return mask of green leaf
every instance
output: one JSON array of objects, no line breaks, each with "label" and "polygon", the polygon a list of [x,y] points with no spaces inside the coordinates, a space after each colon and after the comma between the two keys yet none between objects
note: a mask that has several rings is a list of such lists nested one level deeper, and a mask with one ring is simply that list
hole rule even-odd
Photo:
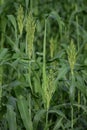
[{"label": "green leaf", "polygon": [[19,111],[22,119],[25,127],[26,129],[27,130],[32,130],[31,120],[30,120],[28,107],[28,103],[26,99],[21,95],[19,96],[18,97],[17,102]]},{"label": "green leaf", "polygon": [[8,51],[8,49],[6,48],[2,49],[0,49],[0,60],[1,60],[7,55]]},{"label": "green leaf", "polygon": [[87,57],[84,62],[84,63],[87,67]]},{"label": "green leaf", "polygon": [[62,28],[64,25],[64,23],[59,15],[56,11],[52,11],[49,16],[56,20],[59,26],[59,31],[61,39],[62,37]]},{"label": "green leaf", "polygon": [[16,114],[13,109],[13,106],[9,105],[7,105],[7,112],[6,117],[8,122],[9,130],[17,130],[16,118]]},{"label": "green leaf", "polygon": [[61,117],[61,118],[57,120],[55,125],[53,129],[54,130],[58,130],[60,127],[62,123],[63,117]]},{"label": "green leaf", "polygon": [[8,43],[11,47],[14,46],[15,42],[14,44],[14,40],[13,42],[12,39],[6,35],[6,39],[8,42]]},{"label": "green leaf", "polygon": [[30,0],[25,0],[26,5],[26,9],[28,9],[29,1]]},{"label": "green leaf", "polygon": [[72,77],[70,87],[69,94],[71,103],[73,103],[73,102],[75,98],[75,87],[76,83],[75,82],[75,78],[73,74]]},{"label": "green leaf", "polygon": [[13,15],[8,15],[8,18],[11,22],[16,32],[17,32],[17,26],[15,18]]},{"label": "green leaf", "polygon": [[16,43],[15,45],[16,41],[15,43],[11,38],[6,35],[6,40],[7,38],[8,43],[12,48],[14,50],[18,53],[19,52],[19,48],[18,47]]},{"label": "green leaf", "polygon": [[68,67],[64,65],[59,69],[59,70],[57,79],[55,80],[60,80],[62,77],[63,79],[68,70]]},{"label": "green leaf", "polygon": [[53,109],[54,110],[49,110],[48,113],[53,113],[57,114],[57,115],[62,117],[65,118],[66,118],[63,112],[62,111]]},{"label": "green leaf", "polygon": [[46,112],[46,110],[44,109],[40,110],[39,110],[34,117],[34,126],[35,130],[36,130],[40,120],[42,119],[42,116],[43,118]]},{"label": "green leaf", "polygon": [[15,17],[12,15],[8,15],[8,18],[11,22],[15,30],[15,36],[17,42],[17,26]]},{"label": "green leaf", "polygon": [[86,97],[87,93],[87,88],[84,82],[83,76],[82,78],[78,73],[76,76],[77,80],[76,85],[77,89],[81,91],[81,93],[83,93]]},{"label": "green leaf", "polygon": [[73,103],[75,96],[75,86],[71,85],[70,88],[69,94],[71,103]]}]

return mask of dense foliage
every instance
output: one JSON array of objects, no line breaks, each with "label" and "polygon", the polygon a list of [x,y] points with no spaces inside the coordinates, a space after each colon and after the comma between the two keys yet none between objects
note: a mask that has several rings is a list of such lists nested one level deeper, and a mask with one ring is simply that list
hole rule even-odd
[{"label": "dense foliage", "polygon": [[85,0],[22,0],[0,0],[0,130],[87,130],[87,1]]}]

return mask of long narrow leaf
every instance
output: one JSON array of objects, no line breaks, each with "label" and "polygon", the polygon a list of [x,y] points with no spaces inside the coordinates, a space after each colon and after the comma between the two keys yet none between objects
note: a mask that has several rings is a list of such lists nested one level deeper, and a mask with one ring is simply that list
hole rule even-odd
[{"label": "long narrow leaf", "polygon": [[12,106],[10,105],[8,105],[7,108],[7,114],[6,115],[8,123],[9,129],[10,130],[17,130],[16,117],[16,113],[14,111]]},{"label": "long narrow leaf", "polygon": [[54,130],[58,130],[60,127],[62,123],[61,123],[63,119],[63,117],[59,118],[61,119],[58,119],[53,129]]},{"label": "long narrow leaf", "polygon": [[30,119],[29,116],[28,107],[28,103],[26,99],[22,96],[20,95],[18,98],[17,104],[18,102],[18,108],[22,119],[25,127],[26,129],[27,130],[32,130],[31,126],[29,122],[32,122],[28,119]]}]

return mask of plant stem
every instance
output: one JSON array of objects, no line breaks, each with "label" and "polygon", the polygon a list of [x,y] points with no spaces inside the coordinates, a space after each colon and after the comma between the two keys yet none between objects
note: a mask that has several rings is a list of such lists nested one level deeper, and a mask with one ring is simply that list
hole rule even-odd
[{"label": "plant stem", "polygon": [[[79,32],[78,25],[79,21],[78,20],[78,16],[76,14],[76,27],[77,39],[78,51],[79,49]],[[76,11],[77,13],[78,7],[77,3],[76,5],[75,9],[76,7]]]},{"label": "plant stem", "polygon": [[29,92],[29,119],[30,117],[29,121],[31,130],[33,130],[32,117],[31,108],[32,110],[31,105],[31,94]]},{"label": "plant stem", "polygon": [[45,28],[44,33],[44,37],[43,50],[43,78],[46,82],[46,71],[45,73],[46,69],[46,20],[45,23]]},{"label": "plant stem", "polygon": [[73,130],[73,123],[74,125],[73,120],[73,105],[71,105],[71,129]]},{"label": "plant stem", "polygon": [[80,107],[79,108],[80,101],[80,91],[78,89],[78,115],[79,117]]},{"label": "plant stem", "polygon": [[[44,104],[44,108],[46,108],[46,97],[45,99],[46,91],[46,87],[47,87],[46,83],[47,85],[46,80],[46,19],[45,22],[45,26],[44,35],[43,48],[43,88],[44,94],[43,98]],[[43,93],[42,94],[43,96]]]},{"label": "plant stem", "polygon": [[30,0],[30,11],[32,12],[33,0]]},{"label": "plant stem", "polygon": [[47,129],[48,125],[48,108],[46,111],[46,122],[45,129],[43,130],[49,130]]},{"label": "plant stem", "polygon": [[29,63],[29,78],[28,76],[29,80],[29,85],[32,91],[33,91],[32,87],[31,78],[31,63]]}]

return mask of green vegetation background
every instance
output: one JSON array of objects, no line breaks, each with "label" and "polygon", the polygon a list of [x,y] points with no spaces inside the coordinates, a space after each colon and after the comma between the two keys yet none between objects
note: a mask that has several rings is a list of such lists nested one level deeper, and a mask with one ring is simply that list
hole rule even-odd
[{"label": "green vegetation background", "polygon": [[85,0],[0,0],[0,130],[87,130],[87,1]]}]

